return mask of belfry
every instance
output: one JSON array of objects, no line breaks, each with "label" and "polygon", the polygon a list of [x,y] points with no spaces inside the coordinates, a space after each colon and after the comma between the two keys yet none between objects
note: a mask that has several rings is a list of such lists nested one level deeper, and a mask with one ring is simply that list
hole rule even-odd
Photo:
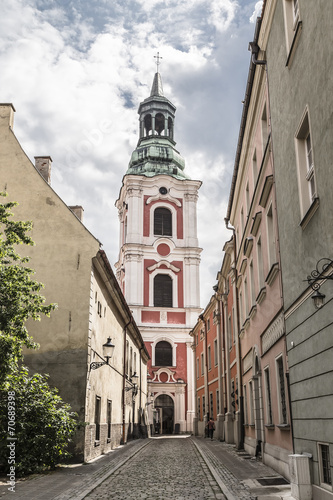
[{"label": "belfry", "polygon": [[120,246],[119,259],[116,264],[117,278],[136,322],[139,327],[151,358],[149,365],[148,392],[151,403],[148,408],[150,422],[153,433],[167,434],[192,432],[195,409],[195,394],[192,340],[189,333],[195,324],[201,310],[199,304],[199,267],[201,250],[198,245],[197,230],[197,201],[201,181],[191,179],[184,173],[185,161],[176,149],[174,138],[175,106],[164,96],[161,77],[158,71],[159,54],[157,60],[157,71],[154,77],[150,95],[139,105],[139,140],[130,160],[116,204],[120,221]]}]

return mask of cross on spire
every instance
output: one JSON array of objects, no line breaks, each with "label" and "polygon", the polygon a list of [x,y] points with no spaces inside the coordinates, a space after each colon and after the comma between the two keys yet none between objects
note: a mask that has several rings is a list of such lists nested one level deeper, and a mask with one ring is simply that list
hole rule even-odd
[{"label": "cross on spire", "polygon": [[160,65],[160,61],[162,58],[163,57],[159,56],[159,52],[158,51],[156,56],[153,57],[156,59],[157,72],[158,74],[158,66]]}]

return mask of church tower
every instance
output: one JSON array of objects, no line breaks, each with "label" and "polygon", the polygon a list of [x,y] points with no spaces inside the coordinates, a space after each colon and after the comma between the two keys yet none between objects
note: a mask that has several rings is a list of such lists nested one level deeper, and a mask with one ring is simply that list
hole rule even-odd
[{"label": "church tower", "polygon": [[149,364],[148,393],[154,402],[149,407],[150,422],[153,426],[153,433],[192,432],[195,409],[195,393],[192,339],[189,335],[201,310],[199,306],[199,267],[201,250],[198,246],[197,231],[197,201],[201,181],[191,180],[184,172],[185,162],[175,147],[174,134],[175,106],[164,96],[161,77],[158,71],[154,77],[150,96],[141,103],[138,110],[140,123],[138,144],[131,157],[116,204],[120,221],[120,246],[119,259],[116,265],[117,277],[133,315],[139,327],[151,358]]}]

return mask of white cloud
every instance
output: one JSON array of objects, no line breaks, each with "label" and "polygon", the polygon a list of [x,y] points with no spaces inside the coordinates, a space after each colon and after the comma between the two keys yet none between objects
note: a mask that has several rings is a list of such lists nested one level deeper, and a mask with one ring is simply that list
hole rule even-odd
[{"label": "white cloud", "polygon": [[[64,0],[55,3],[48,0],[11,0],[2,6],[2,31],[0,41],[0,85],[2,102],[13,102],[17,111],[15,119],[15,133],[31,160],[36,155],[50,155],[53,159],[52,186],[68,205],[83,204],[84,220],[89,230],[102,241],[112,264],[118,258],[118,217],[114,206],[131,154],[138,141],[138,104],[149,95],[155,69],[154,56],[158,50],[163,58],[160,68],[165,94],[177,107],[175,137],[179,151],[185,157],[187,174],[203,181],[198,204],[199,241],[203,249],[201,269],[202,279],[202,307],[207,303],[220,266],[224,241],[231,236],[225,233],[223,221],[225,214],[249,59],[246,43],[253,37],[253,27],[249,23],[250,12],[254,10],[254,0],[243,0],[242,10],[234,0],[178,0],[151,0],[80,3]],[[212,221],[211,212],[217,213]]]},{"label": "white cloud", "polygon": [[250,16],[250,21],[251,23],[255,23],[257,18],[261,16],[263,1],[264,0],[259,0],[255,5],[254,11],[251,17]]}]

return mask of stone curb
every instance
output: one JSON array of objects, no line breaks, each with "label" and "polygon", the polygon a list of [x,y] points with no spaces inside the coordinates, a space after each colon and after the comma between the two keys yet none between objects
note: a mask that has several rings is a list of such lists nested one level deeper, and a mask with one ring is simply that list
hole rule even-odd
[{"label": "stone curb", "polygon": [[95,472],[89,482],[93,484],[87,485],[86,482],[83,490],[79,490],[76,488],[74,488],[53,498],[53,500],[73,500],[75,497],[75,500],[82,500],[102,483],[111,475],[145,447],[149,445],[151,441],[147,439],[141,446],[134,449],[133,452],[118,462],[115,466],[108,470],[104,474],[100,475],[100,470]]},{"label": "stone curb", "polygon": [[226,485],[221,479],[215,468],[209,459],[206,455],[204,451],[195,440],[191,439],[200,454],[205,462],[215,480],[219,486],[221,490],[225,496],[227,500],[240,500],[234,496]]}]

